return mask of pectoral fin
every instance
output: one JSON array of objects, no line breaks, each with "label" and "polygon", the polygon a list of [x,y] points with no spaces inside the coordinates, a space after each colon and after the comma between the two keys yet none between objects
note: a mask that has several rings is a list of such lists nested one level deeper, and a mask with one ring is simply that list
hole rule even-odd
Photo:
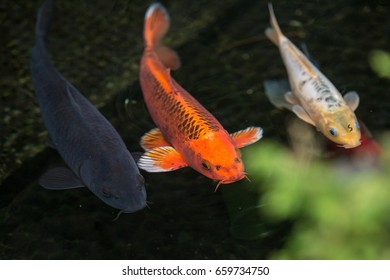
[{"label": "pectoral fin", "polygon": [[284,96],[286,101],[290,104],[293,105],[298,104],[299,102],[295,96],[291,91],[287,91],[289,92],[286,92]]},{"label": "pectoral fin", "polygon": [[291,89],[289,84],[287,80],[265,80],[264,83],[265,93],[268,98],[272,104],[278,108],[285,108],[291,110],[292,110],[292,105],[290,102],[286,100],[286,93],[291,92]]},{"label": "pectoral fin", "polygon": [[263,129],[260,127],[248,127],[247,129],[241,130],[230,135],[238,148],[241,148],[247,146],[256,142],[262,138],[263,134]]},{"label": "pectoral fin", "polygon": [[351,109],[351,110],[355,111],[357,108],[359,104],[360,99],[358,93],[354,91],[350,91],[344,95],[344,99],[347,104]]},{"label": "pectoral fin", "polygon": [[302,106],[298,105],[293,105],[292,107],[292,111],[301,119],[306,122],[314,126],[316,126],[314,122],[303,108]]},{"label": "pectoral fin", "polygon": [[171,171],[188,166],[181,155],[174,148],[170,146],[164,146],[162,147],[157,147],[147,151],[142,155],[137,164],[140,168],[149,172],[166,172]]},{"label": "pectoral fin", "polygon": [[141,139],[140,146],[146,151],[158,147],[166,146],[170,146],[170,145],[165,139],[163,135],[160,130],[161,129],[155,128],[154,128],[144,135]]},{"label": "pectoral fin", "polygon": [[46,189],[57,190],[71,189],[75,188],[84,187],[83,183],[80,179],[73,171],[68,168],[64,167],[57,167],[48,171],[43,175],[39,178],[39,184]]}]

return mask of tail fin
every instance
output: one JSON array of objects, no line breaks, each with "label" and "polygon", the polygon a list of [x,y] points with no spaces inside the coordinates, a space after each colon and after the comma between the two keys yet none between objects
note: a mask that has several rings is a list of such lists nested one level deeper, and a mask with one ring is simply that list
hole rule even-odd
[{"label": "tail fin", "polygon": [[37,15],[37,19],[35,29],[36,36],[36,40],[39,41],[44,42],[50,26],[51,19],[53,7],[53,1],[51,0],[46,0],[45,2],[40,8]]},{"label": "tail fin", "polygon": [[144,31],[144,38],[146,47],[154,48],[159,45],[161,40],[167,32],[169,28],[170,22],[170,18],[168,13],[164,6],[159,3],[153,3],[148,9],[145,16]]},{"label": "tail fin", "polygon": [[148,9],[145,15],[144,30],[144,36],[145,46],[147,49],[151,49],[156,52],[157,55],[163,64],[168,68],[172,69],[176,69],[180,67],[180,60],[176,52],[169,48],[161,45],[161,41],[164,36],[167,32],[169,28],[170,23],[170,19],[169,15],[167,11],[163,5],[159,3],[153,3]]},{"label": "tail fin", "polygon": [[279,45],[279,39],[283,34],[279,26],[276,18],[274,12],[273,8],[272,3],[268,3],[268,6],[270,15],[270,19],[271,27],[267,28],[265,31],[266,36],[276,45]]}]

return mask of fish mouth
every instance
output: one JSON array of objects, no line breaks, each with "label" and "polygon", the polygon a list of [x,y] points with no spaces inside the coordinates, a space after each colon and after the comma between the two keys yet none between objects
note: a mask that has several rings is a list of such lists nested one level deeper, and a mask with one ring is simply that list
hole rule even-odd
[{"label": "fish mouth", "polygon": [[[127,205],[122,205],[124,206],[128,206],[123,208],[120,211],[120,213],[133,213],[138,211],[146,207],[147,205],[147,196],[145,188],[142,188],[140,196],[138,192],[138,194],[134,194],[134,196],[131,202]],[[128,205],[132,204],[131,205],[131,206]]]},{"label": "fish mouth", "polygon": [[358,147],[361,143],[361,140],[358,140],[358,141],[352,144],[341,145],[339,146],[346,148],[344,149],[349,149]]},{"label": "fish mouth", "polygon": [[124,208],[119,211],[122,213],[133,213],[138,211],[146,207],[147,205],[147,201],[145,200],[141,200],[143,201],[137,201],[139,202],[134,205],[133,205],[130,207]]},{"label": "fish mouth", "polygon": [[238,177],[233,178],[226,180],[221,180],[220,183],[223,184],[228,184],[233,183],[237,181],[242,180],[244,177],[245,179],[245,176],[247,175],[243,174]]},{"label": "fish mouth", "polygon": [[116,221],[122,213],[126,213],[126,214],[130,213],[134,213],[140,210],[141,210],[147,206],[148,206],[146,201],[145,200],[142,204],[138,205],[135,207],[121,209],[113,220],[114,221]]},{"label": "fish mouth", "polygon": [[239,175],[240,176],[233,177],[226,179],[220,180],[217,185],[215,191],[217,191],[217,190],[221,184],[228,184],[233,183],[242,179],[246,177],[247,177],[245,172]]}]

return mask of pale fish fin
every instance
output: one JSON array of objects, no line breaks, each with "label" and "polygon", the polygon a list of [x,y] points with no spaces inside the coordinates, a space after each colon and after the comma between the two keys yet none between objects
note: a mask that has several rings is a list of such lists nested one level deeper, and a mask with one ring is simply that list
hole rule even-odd
[{"label": "pale fish fin", "polygon": [[306,43],[305,44],[304,42],[300,44],[301,48],[301,49],[303,53],[312,64],[319,69],[320,67],[319,62],[313,59],[313,58],[309,52]]},{"label": "pale fish fin", "polygon": [[[265,33],[268,38],[276,45],[278,46],[280,43],[281,39],[286,38],[286,40],[288,40],[282,33],[275,16],[272,5],[270,2],[268,5],[270,16],[271,27],[266,29]],[[311,76],[316,77],[317,77],[317,73],[315,68],[312,68],[315,66],[311,64],[311,63],[297,47],[289,41],[286,41],[289,43],[290,49],[289,47],[290,53],[291,54],[292,54],[296,57],[297,61],[301,63],[302,65]]]},{"label": "pale fish fin", "polygon": [[285,94],[291,90],[290,86],[287,80],[265,80],[264,83],[265,93],[268,98],[272,104],[278,108],[285,108],[291,110],[292,110],[292,104],[287,101],[285,97]]},{"label": "pale fish fin", "polygon": [[296,59],[306,71],[310,76],[314,77],[318,77],[318,73],[319,71],[303,53],[296,47],[291,43],[290,53],[295,56]]},{"label": "pale fish fin", "polygon": [[347,104],[351,109],[353,111],[355,111],[358,107],[360,100],[359,95],[354,91],[349,91],[344,95],[344,99]]},{"label": "pale fish fin", "polygon": [[77,188],[85,186],[81,180],[73,171],[68,168],[64,167],[57,167],[48,171],[39,178],[39,184],[43,187],[47,189],[56,190],[60,190]]},{"label": "pale fish fin", "polygon": [[279,45],[279,40],[282,35],[283,37],[283,35],[277,21],[276,17],[274,13],[273,7],[271,3],[269,3],[268,6],[269,10],[271,27],[268,27],[265,31],[266,36],[276,45]]},{"label": "pale fish fin", "polygon": [[162,147],[158,147],[150,150],[144,153],[139,160],[137,164],[139,168],[144,170],[148,172],[166,172],[171,171],[188,166],[188,165],[183,158],[173,147],[169,146],[164,146]]},{"label": "pale fish fin", "polygon": [[140,143],[141,147],[146,151],[147,151],[154,148],[164,146],[170,146],[170,144],[166,140],[161,132],[159,128],[154,128],[144,135],[142,137]]},{"label": "pale fish fin", "polygon": [[299,104],[299,102],[295,96],[292,92],[293,91],[289,91],[285,93],[285,98],[287,102],[293,105],[298,104]]},{"label": "pale fish fin", "polygon": [[267,29],[266,27],[265,34],[274,44],[278,46],[279,42],[278,36],[277,35],[274,29],[270,27],[268,27]]},{"label": "pale fish fin", "polygon": [[292,111],[301,119],[306,122],[314,126],[316,126],[314,122],[303,108],[302,106],[298,105],[293,105],[292,107]]},{"label": "pale fish fin", "polygon": [[263,134],[263,129],[260,127],[249,127],[245,129],[238,131],[230,135],[238,148],[241,148],[247,146],[256,142],[262,138]]}]

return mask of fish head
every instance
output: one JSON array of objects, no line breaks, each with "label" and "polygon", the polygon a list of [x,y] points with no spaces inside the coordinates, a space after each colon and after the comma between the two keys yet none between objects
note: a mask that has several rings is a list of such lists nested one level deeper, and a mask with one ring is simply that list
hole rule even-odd
[{"label": "fish head", "polygon": [[235,182],[244,178],[245,176],[244,165],[241,158],[241,154],[239,150],[232,141],[230,137],[226,135],[228,137],[214,137],[212,141],[205,141],[201,142],[196,152],[193,164],[194,169],[206,176],[212,179],[219,181],[219,184],[226,184]]},{"label": "fish head", "polygon": [[361,135],[360,126],[358,121],[355,115],[348,107],[344,109],[329,113],[323,117],[319,123],[319,129],[328,139],[337,144],[345,148],[355,148],[361,144]]},{"label": "fish head", "polygon": [[135,164],[133,165],[130,159],[122,160],[116,158],[116,161],[96,163],[94,168],[84,171],[82,175],[90,179],[90,183],[87,185],[93,193],[108,205],[114,208],[119,209],[124,213],[129,213],[138,211],[146,206],[146,191],[144,185],[144,179]]},{"label": "fish head", "polygon": [[117,177],[109,181],[106,181],[102,184],[96,189],[96,193],[100,199],[104,201],[107,204],[115,208],[120,209],[124,213],[130,213],[135,212],[142,209],[146,206],[146,191],[144,187],[144,179],[142,175],[138,173],[133,180],[125,181]]},{"label": "fish head", "polygon": [[383,149],[377,141],[373,137],[370,131],[362,121],[358,120],[360,126],[361,134],[361,145],[353,149],[340,149],[334,142],[328,141],[326,148],[328,155],[332,157],[347,157],[360,160],[362,159],[369,163],[376,163],[380,158],[383,154]]}]

